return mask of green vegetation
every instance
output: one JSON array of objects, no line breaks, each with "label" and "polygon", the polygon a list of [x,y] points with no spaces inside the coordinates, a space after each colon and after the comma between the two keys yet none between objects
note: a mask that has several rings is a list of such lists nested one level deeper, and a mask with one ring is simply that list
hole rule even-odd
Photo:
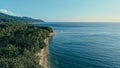
[{"label": "green vegetation", "polygon": [[39,22],[45,22],[43,20],[30,18],[31,17],[23,17],[13,16],[2,13],[0,13],[0,22],[22,22],[26,23]]},{"label": "green vegetation", "polygon": [[52,29],[50,27],[36,26],[32,25],[32,24],[16,23],[0,23],[0,68],[40,68],[42,67],[38,64],[39,62],[39,56],[38,58],[35,54],[41,50],[42,48],[46,46],[43,40],[47,37],[48,37],[50,32],[52,32]]}]

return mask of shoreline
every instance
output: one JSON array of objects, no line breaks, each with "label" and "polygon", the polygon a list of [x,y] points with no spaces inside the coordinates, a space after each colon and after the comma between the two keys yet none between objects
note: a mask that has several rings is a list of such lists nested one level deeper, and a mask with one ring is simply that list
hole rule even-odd
[{"label": "shoreline", "polygon": [[39,65],[40,65],[44,68],[50,68],[50,67],[48,59],[48,51],[49,41],[51,37],[55,34],[55,32],[51,32],[48,37],[44,39],[44,42],[46,45],[41,51],[39,54],[40,58]]}]

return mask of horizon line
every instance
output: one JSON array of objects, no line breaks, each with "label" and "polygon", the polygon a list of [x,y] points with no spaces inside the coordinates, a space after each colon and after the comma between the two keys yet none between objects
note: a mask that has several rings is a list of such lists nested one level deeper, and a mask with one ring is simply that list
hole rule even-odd
[{"label": "horizon line", "polygon": [[81,23],[79,22],[88,23],[120,23],[120,21],[105,21],[99,22],[101,21],[92,21],[94,22],[90,21],[44,21],[47,22],[74,22],[78,23],[76,22]]}]

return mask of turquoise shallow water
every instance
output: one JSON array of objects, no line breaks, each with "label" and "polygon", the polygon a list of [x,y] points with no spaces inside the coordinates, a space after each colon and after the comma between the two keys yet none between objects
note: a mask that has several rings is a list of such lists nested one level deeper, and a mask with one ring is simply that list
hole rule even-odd
[{"label": "turquoise shallow water", "polygon": [[57,32],[53,37],[50,43],[49,48],[49,59],[51,63],[51,67],[54,68],[120,68],[120,24],[116,24],[110,23],[111,24],[103,23],[99,24],[93,23],[73,23],[75,22],[69,23],[68,22],[66,23],[62,22],[56,23],[49,22],[49,23],[36,24],[39,25],[43,25],[50,26]]}]

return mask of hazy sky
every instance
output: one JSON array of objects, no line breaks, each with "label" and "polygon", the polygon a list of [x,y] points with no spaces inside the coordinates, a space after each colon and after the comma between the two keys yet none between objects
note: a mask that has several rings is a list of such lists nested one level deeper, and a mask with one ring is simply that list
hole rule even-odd
[{"label": "hazy sky", "polygon": [[77,22],[82,21],[90,22],[94,21],[96,22],[96,21],[100,22],[105,21],[120,21],[120,0],[0,0],[0,11],[3,12],[8,13],[12,15],[31,16],[29,17],[44,19],[42,20],[49,21],[73,21]]}]

